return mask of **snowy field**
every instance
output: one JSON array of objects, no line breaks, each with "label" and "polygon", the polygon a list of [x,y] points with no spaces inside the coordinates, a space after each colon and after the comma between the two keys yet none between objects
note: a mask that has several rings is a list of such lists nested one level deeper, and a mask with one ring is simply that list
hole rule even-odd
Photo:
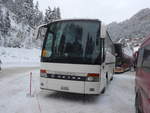
[{"label": "snowy field", "polygon": [[[114,79],[108,86],[105,93],[101,95],[97,96],[88,96],[73,94],[53,92],[41,91],[39,87],[39,61],[40,51],[35,49],[30,50],[26,49],[16,49],[0,48],[0,57],[3,62],[3,66],[5,67],[0,73],[0,113],[135,113],[134,108],[134,100],[135,96],[134,91],[134,72],[127,72],[123,74],[118,74],[114,75]],[[32,97],[29,96],[29,91],[30,81],[29,77],[31,71],[33,75],[32,78]]]},{"label": "snowy field", "polygon": [[3,67],[12,67],[16,66],[14,67],[27,66],[39,66],[40,62],[40,55],[41,53],[39,49],[28,49],[20,48],[22,49],[14,48],[8,48],[0,47],[0,58],[3,64]]}]

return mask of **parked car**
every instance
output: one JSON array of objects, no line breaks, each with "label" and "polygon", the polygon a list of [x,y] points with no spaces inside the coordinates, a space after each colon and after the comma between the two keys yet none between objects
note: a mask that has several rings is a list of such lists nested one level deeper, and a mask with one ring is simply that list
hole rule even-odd
[{"label": "parked car", "polygon": [[135,87],[136,96],[135,99],[135,103],[136,113],[150,113],[150,35],[149,38],[144,41],[140,47],[140,48],[138,52],[137,66],[136,70]]}]

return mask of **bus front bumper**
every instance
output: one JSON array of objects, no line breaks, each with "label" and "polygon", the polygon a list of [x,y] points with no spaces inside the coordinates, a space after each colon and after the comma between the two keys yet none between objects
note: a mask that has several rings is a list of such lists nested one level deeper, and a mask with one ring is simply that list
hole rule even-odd
[{"label": "bus front bumper", "polygon": [[100,94],[100,83],[98,82],[91,82],[77,81],[63,80],[53,79],[41,78],[40,81],[40,86],[41,90],[50,90],[54,91],[67,92],[81,94]]}]

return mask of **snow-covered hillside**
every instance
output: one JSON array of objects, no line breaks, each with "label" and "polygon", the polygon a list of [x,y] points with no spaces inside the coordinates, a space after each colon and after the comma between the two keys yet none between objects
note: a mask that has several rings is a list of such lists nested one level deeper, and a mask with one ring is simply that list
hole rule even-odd
[{"label": "snow-covered hillside", "polygon": [[0,47],[0,58],[2,62],[2,67],[7,67],[22,66],[39,66],[40,62],[40,57],[41,51],[38,49],[29,49],[19,48],[21,49],[15,48],[8,48]]},{"label": "snow-covered hillside", "polygon": [[121,39],[132,38],[142,38],[148,36],[150,33],[150,10],[149,8],[145,8],[147,9],[144,9],[140,11],[129,19],[124,21],[120,23],[118,23],[114,22],[108,25],[110,35],[112,39],[112,40],[117,41]]},{"label": "snow-covered hillside", "polygon": [[[2,10],[1,14],[2,13],[1,15],[3,15],[3,18],[7,16],[9,16],[10,26],[10,28],[9,28],[7,33],[5,33],[1,32],[0,39],[0,46],[11,47],[21,47],[30,48],[33,46],[31,45],[35,45],[31,42],[33,41],[33,37],[34,29],[32,28],[27,24],[21,23],[23,22],[18,22],[17,19],[16,15],[9,10],[1,4],[0,7],[1,12]],[[3,29],[2,27],[1,29]],[[7,15],[8,14],[10,15]]]},{"label": "snow-covered hillside", "polygon": [[[42,15],[40,11],[39,12],[38,7],[37,5],[37,9],[34,9],[33,7],[33,12],[31,12],[35,14],[32,14],[24,14],[26,12],[22,12],[21,13],[18,11],[22,9],[17,9],[16,10],[17,6],[15,8],[15,2],[12,1],[12,0],[8,0],[8,1],[0,3],[0,46],[9,47],[17,47],[32,48],[41,46],[41,42],[39,39],[38,41],[34,39],[34,33],[35,28],[39,25],[42,20],[40,19],[43,17],[39,18],[40,15]],[[37,24],[31,25],[31,24],[27,19],[26,20],[27,16],[32,22]],[[23,13],[24,15],[24,17],[22,16],[21,18],[21,14]],[[35,17],[31,17],[31,16],[31,15],[33,16]],[[9,1],[11,1],[10,4]]]}]

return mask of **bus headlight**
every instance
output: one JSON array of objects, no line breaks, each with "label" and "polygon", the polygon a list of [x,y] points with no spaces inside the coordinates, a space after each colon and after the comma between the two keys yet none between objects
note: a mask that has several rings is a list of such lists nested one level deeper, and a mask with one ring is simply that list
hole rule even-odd
[{"label": "bus headlight", "polygon": [[47,78],[47,71],[42,69],[40,71],[40,77],[44,77]]},{"label": "bus headlight", "polygon": [[92,77],[87,77],[87,81],[93,81],[95,79]]},{"label": "bus headlight", "polygon": [[100,74],[96,73],[88,73],[87,78],[86,80],[90,82],[99,82],[100,78]]}]

